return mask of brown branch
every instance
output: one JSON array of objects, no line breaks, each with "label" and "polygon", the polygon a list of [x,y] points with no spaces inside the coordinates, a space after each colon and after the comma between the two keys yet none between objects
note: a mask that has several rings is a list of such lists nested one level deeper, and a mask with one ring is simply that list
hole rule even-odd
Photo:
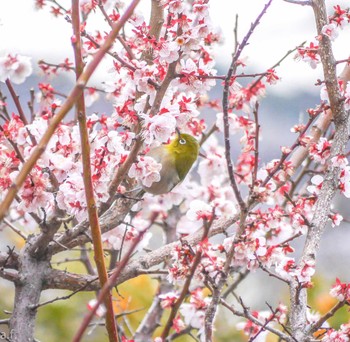
[{"label": "brown branch", "polygon": [[57,301],[64,300],[66,300],[70,298],[76,294],[85,290],[91,283],[95,281],[95,279],[88,282],[87,282],[82,286],[74,291],[68,295],[59,297],[40,303],[31,306],[29,307],[33,310],[39,309],[38,308],[46,305],[51,304]]},{"label": "brown branch", "polygon": [[[19,96],[16,93],[14,89],[10,80],[8,79],[7,78],[5,82],[7,86],[12,98],[14,102],[21,120],[25,126],[28,125],[28,122],[23,110],[21,104],[19,100]],[[37,144],[35,139],[28,129],[27,130],[27,131],[33,145],[34,146]]]},{"label": "brown branch", "polygon": [[21,230],[14,226],[11,222],[6,219],[4,219],[4,223],[13,231],[17,234],[24,240],[28,239],[27,238],[21,231]]},{"label": "brown branch", "polygon": [[17,193],[23,184],[27,176],[37,161],[45,150],[48,143],[55,130],[61,121],[76,102],[76,100],[81,94],[91,76],[99,64],[104,56],[113,44],[114,41],[120,30],[124,25],[127,20],[132,14],[140,0],[133,0],[119,21],[114,25],[112,30],[101,47],[96,53],[93,59],[79,78],[70,94],[57,113],[52,119],[45,133],[27,161],[23,166],[17,177],[0,205],[0,221],[3,219],[7,212]]},{"label": "brown branch", "polygon": [[19,115],[24,125],[27,125],[28,123],[27,119],[26,118],[20,102],[19,100],[19,96],[16,93],[14,89],[10,80],[8,79],[7,78],[5,82],[8,89],[14,102],[17,109]]},{"label": "brown branch", "polygon": [[[108,277],[105,262],[101,233],[93,186],[90,156],[90,148],[89,135],[87,127],[86,111],[84,97],[82,93],[77,100],[76,105],[76,116],[78,119],[81,142],[84,186],[89,220],[94,250],[94,257],[101,286],[102,288],[107,281]],[[82,57],[81,48],[80,23],[80,11],[79,0],[72,0],[72,19],[73,31],[75,38],[73,45],[75,64],[76,79],[78,80],[83,72],[84,64]],[[114,315],[112,296],[111,291],[105,296],[106,316],[106,326],[110,342],[119,341]]]},{"label": "brown branch", "polygon": [[345,305],[349,305],[349,302],[346,300],[339,302],[324,315],[316,322],[310,326],[309,330],[308,328],[310,334],[312,334],[322,327],[323,323],[327,321],[329,318],[333,317],[336,312]]},{"label": "brown branch", "polygon": [[[288,153],[283,153],[277,165],[270,171],[268,175],[262,183],[262,186],[265,186],[273,177],[277,172],[283,168],[283,163],[287,160],[289,156],[293,154],[294,158],[296,158],[294,152],[300,144],[300,140],[306,133],[311,126],[312,123],[315,119],[317,115],[324,111],[324,105],[321,105],[319,109],[314,114],[309,116],[309,119],[302,131],[300,133],[298,137],[292,145]],[[316,141],[321,137],[320,132],[324,132],[315,125],[311,128],[319,134],[312,133],[316,140],[313,139],[308,143],[306,149],[305,147],[300,151],[305,152],[305,149],[307,154],[303,154],[303,158],[296,159],[301,162],[305,159],[308,154],[308,149],[311,143]],[[294,168],[300,166],[292,164]],[[326,121],[326,124],[331,122]]]}]

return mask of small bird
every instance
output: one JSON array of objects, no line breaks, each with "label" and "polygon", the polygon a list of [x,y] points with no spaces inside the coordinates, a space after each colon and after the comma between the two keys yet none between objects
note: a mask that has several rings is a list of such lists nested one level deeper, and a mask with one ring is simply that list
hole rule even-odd
[{"label": "small bird", "polygon": [[156,195],[164,194],[169,192],[178,184],[183,181],[186,176],[199,155],[199,149],[200,147],[198,142],[194,137],[189,134],[181,134],[179,130],[177,130],[177,135],[169,144],[165,144],[152,149],[146,155],[152,157],[163,166],[160,171],[160,181],[152,183],[150,187],[143,186],[144,191]]}]

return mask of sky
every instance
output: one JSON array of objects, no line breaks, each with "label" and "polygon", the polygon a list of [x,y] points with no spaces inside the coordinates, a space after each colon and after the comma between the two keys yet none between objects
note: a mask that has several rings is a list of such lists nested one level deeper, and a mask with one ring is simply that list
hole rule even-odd
[{"label": "sky", "polygon": [[[29,55],[33,56],[34,62],[41,58],[48,60],[59,62],[67,55],[67,50],[71,56],[70,40],[71,34],[71,27],[63,18],[57,19],[46,12],[34,10],[34,0],[1,0],[0,5],[0,56],[8,52]],[[251,39],[248,47],[244,51],[241,57],[248,57],[248,63],[254,66],[256,72],[265,70],[273,65],[289,50],[294,48],[305,40],[310,41],[315,37],[315,26],[312,9],[307,6],[301,6],[289,3],[282,0],[274,0]],[[214,25],[221,28],[224,37],[224,44],[216,50],[217,60],[221,70],[226,70],[229,64],[234,42],[233,35],[236,14],[238,14],[238,33],[240,41],[249,29],[250,25],[261,11],[267,0],[210,0],[210,11]],[[314,70],[304,63],[300,62],[295,62],[291,56],[282,65],[278,72],[284,81],[275,90],[286,96],[292,91],[303,89],[307,92],[314,92],[319,90],[312,86],[318,78],[322,78],[321,67]],[[346,28],[340,35],[334,44],[336,59],[343,59],[348,57],[349,51],[345,48],[348,44],[350,29]],[[147,16],[150,0],[141,0],[138,10]],[[327,7],[331,10],[334,5],[339,4],[344,6],[350,2],[346,0],[337,1],[327,0]],[[65,7],[69,7],[70,0],[63,0],[59,2]]]}]

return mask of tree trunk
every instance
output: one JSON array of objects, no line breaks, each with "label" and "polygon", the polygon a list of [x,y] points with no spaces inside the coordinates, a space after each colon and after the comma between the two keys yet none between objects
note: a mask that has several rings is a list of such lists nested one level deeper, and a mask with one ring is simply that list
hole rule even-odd
[{"label": "tree trunk", "polygon": [[29,252],[31,243],[31,239],[28,239],[26,246],[20,256],[19,265],[19,279],[15,284],[15,297],[13,314],[10,320],[10,327],[12,342],[30,342],[34,341],[34,333],[36,314],[37,313],[36,306],[39,302],[40,296],[42,290],[44,277],[50,267],[48,260],[38,260],[30,256]]}]

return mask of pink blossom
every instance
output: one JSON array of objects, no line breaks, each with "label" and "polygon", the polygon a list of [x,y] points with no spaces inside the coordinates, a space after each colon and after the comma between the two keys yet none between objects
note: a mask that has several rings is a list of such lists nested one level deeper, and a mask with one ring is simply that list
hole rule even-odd
[{"label": "pink blossom", "polygon": [[313,42],[310,42],[308,47],[299,47],[296,55],[295,58],[297,61],[300,60],[307,63],[311,66],[311,68],[315,69],[320,62],[320,57],[318,53],[318,47],[319,49],[318,42],[317,41]]},{"label": "pink blossom", "polygon": [[161,300],[161,305],[163,309],[167,308],[171,308],[175,303],[179,297],[179,296],[177,293],[173,292],[167,292],[169,293],[162,294],[158,296]]},{"label": "pink blossom", "polygon": [[[268,330],[262,330],[260,326],[255,324],[250,320],[248,320],[244,322],[240,322],[236,324],[236,328],[243,331],[245,335],[249,336],[250,337],[254,337],[254,341],[259,342],[265,342],[268,334]],[[267,321],[271,314],[267,311],[252,311],[251,313],[253,317],[260,321],[264,322]],[[270,321],[268,325],[274,325],[274,321]]]},{"label": "pink blossom", "polygon": [[143,132],[143,135],[147,144],[151,144],[155,141],[162,143],[167,142],[175,130],[176,126],[176,119],[170,114],[163,114],[161,115],[156,115],[152,117],[147,116],[143,116],[145,128]]},{"label": "pink blossom", "polygon": [[343,169],[344,167],[348,165],[348,161],[346,157],[343,155],[340,155],[333,157],[331,160],[333,166],[335,167],[339,167]]},{"label": "pink blossom", "polygon": [[329,23],[331,24],[324,25],[322,28],[321,32],[325,35],[330,38],[331,41],[334,41],[338,36],[338,29],[336,25],[337,24]]},{"label": "pink blossom", "polygon": [[24,82],[26,78],[32,74],[31,58],[29,57],[18,55],[13,56],[9,54],[0,58],[0,81],[4,83],[6,79],[10,79],[14,84],[20,84]]},{"label": "pink blossom", "polygon": [[324,342],[348,342],[349,340],[348,333],[343,332],[334,330],[335,329],[331,329],[327,330],[321,341]]},{"label": "pink blossom", "polygon": [[183,303],[180,308],[180,312],[184,319],[185,324],[187,325],[191,325],[194,329],[204,330],[204,325],[205,311],[201,310],[198,310],[193,304],[187,303]]},{"label": "pink blossom", "polygon": [[323,182],[324,179],[323,178],[321,175],[316,175],[312,177],[311,180],[312,185],[309,185],[307,188],[307,189],[310,193],[314,195],[318,195],[321,189]]},{"label": "pink blossom", "polygon": [[350,284],[344,283],[342,283],[337,277],[335,283],[332,287],[329,293],[332,297],[336,298],[340,301],[349,300],[350,296]]},{"label": "pink blossom", "polygon": [[310,144],[309,151],[312,158],[317,162],[322,163],[320,164],[325,164],[330,154],[331,143],[325,138],[321,137],[318,142],[317,142]]},{"label": "pink blossom", "polygon": [[212,207],[208,204],[200,200],[193,200],[190,204],[190,209],[188,210],[186,215],[189,220],[194,221],[201,221],[205,220],[210,221],[212,218],[213,212]]},{"label": "pink blossom", "polygon": [[343,220],[343,216],[338,213],[334,213],[329,215],[330,218],[332,223],[332,227],[339,226],[340,224]]},{"label": "pink blossom", "polygon": [[145,157],[140,157],[138,162],[134,163],[131,167],[128,174],[132,178],[136,178],[141,181],[144,186],[149,187],[154,183],[152,182],[158,182],[160,179],[160,172],[162,165],[154,160],[154,158],[147,156],[143,156]]},{"label": "pink blossom", "polygon": [[165,61],[163,62],[171,63],[175,61],[179,58],[178,49],[179,51],[179,46],[177,42],[175,41],[169,42],[165,41],[161,41],[160,44],[159,57],[160,55],[160,61]]},{"label": "pink blossom", "polygon": [[100,96],[97,90],[93,88],[87,88],[85,96],[85,103],[86,107],[89,107],[94,103],[100,98]]}]

